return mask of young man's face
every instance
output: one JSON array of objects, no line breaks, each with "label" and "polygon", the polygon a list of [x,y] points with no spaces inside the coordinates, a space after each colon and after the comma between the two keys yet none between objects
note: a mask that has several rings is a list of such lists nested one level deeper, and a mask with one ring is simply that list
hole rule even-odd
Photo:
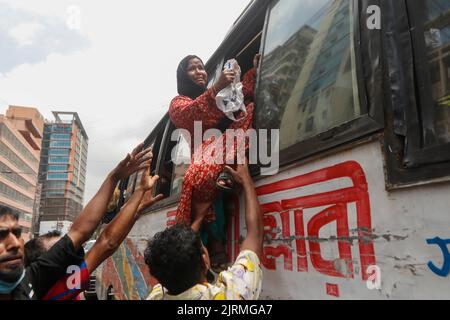
[{"label": "young man's face", "polygon": [[0,218],[0,280],[12,283],[17,281],[23,273],[24,264],[23,260],[24,242],[21,236],[21,228],[18,222],[13,216],[6,215]]}]

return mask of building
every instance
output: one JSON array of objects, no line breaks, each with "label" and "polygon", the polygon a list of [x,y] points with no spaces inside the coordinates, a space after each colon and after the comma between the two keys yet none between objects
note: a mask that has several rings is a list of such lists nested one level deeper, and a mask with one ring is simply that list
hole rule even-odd
[{"label": "building", "polygon": [[74,112],[53,112],[56,121],[49,123],[45,123],[40,166],[39,169],[39,181],[42,188],[40,204],[40,215],[38,221],[40,234],[44,234],[49,231],[56,230],[67,233],[73,221],[82,209],[83,205],[86,175],[86,169],[88,146],[88,137],[84,129],[78,114]]},{"label": "building", "polygon": [[44,119],[37,109],[25,107],[10,106],[5,115],[0,115],[0,204],[10,207],[19,213],[19,223],[23,229],[23,237],[26,241],[30,238],[32,225],[33,213],[36,207],[35,201],[37,190],[39,163],[44,125]]}]

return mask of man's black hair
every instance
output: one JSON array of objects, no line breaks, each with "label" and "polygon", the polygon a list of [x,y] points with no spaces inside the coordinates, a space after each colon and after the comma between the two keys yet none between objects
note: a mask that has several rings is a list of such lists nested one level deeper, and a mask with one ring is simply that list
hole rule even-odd
[{"label": "man's black hair", "polygon": [[193,231],[189,226],[182,224],[178,224],[162,232],[156,234],[149,242],[144,254],[145,262],[149,267],[151,274],[168,290],[171,295],[178,295],[191,288],[197,284],[200,279],[204,265],[202,257],[202,245],[200,236]]},{"label": "man's black hair", "polygon": [[43,241],[62,236],[62,232],[54,230],[38,237],[36,237],[27,242],[24,247],[24,254],[25,258],[24,261],[25,267],[27,267],[37,260],[40,256],[46,252],[46,248],[44,246]]},{"label": "man's black hair", "polygon": [[19,214],[14,210],[6,206],[4,206],[0,205],[0,218],[4,217],[5,216],[9,216],[15,219],[15,220],[19,220]]}]

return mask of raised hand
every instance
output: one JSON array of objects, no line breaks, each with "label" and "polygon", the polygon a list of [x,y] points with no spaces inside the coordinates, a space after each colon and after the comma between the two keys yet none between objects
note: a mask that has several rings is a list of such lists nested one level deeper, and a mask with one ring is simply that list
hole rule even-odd
[{"label": "raised hand", "polygon": [[224,69],[226,70],[223,70],[218,80],[214,83],[213,88],[216,92],[217,93],[229,86],[230,84],[234,82],[236,75],[235,71],[234,70],[230,70]]},{"label": "raised hand", "polygon": [[150,175],[150,169],[151,159],[148,163],[148,168],[144,169],[141,179],[140,183],[136,191],[144,193],[138,208],[137,212],[140,213],[145,209],[161,200],[164,196],[160,194],[153,198],[153,188],[159,178],[159,175],[153,176]]},{"label": "raised hand", "polygon": [[127,155],[117,166],[113,171],[113,176],[119,180],[124,180],[132,174],[137,171],[149,168],[153,156],[151,147],[144,150],[144,143],[141,143],[133,150],[131,154],[127,154]]}]

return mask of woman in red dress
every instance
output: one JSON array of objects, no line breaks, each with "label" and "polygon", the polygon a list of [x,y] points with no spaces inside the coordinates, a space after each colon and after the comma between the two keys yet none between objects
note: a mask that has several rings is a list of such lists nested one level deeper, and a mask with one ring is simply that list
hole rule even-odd
[{"label": "woman in red dress", "polygon": [[[218,177],[223,171],[228,159],[236,159],[236,150],[226,150],[225,146],[226,138],[226,133],[219,139],[212,137],[195,150],[193,141],[194,133],[194,122],[198,121],[202,122],[202,134],[209,129],[218,128],[226,122],[226,117],[222,111],[218,109],[215,100],[217,93],[231,84],[235,78],[235,72],[231,70],[224,70],[219,78],[209,89],[207,88],[208,76],[202,60],[196,56],[188,56],[180,62],[177,72],[178,96],[172,100],[169,111],[171,120],[178,129],[186,129],[191,135],[191,151],[193,155],[193,159],[197,159],[197,153],[214,155],[220,147],[223,152],[224,159],[223,163],[211,163],[207,161],[196,162],[192,161],[184,177],[183,187],[179,205],[177,211],[177,222],[181,222],[191,225],[193,221],[191,215],[193,205],[195,211],[208,210],[206,221],[214,221],[214,215],[212,205],[218,194],[217,185],[230,187],[231,181],[227,178],[217,181]],[[260,55],[256,55],[254,61],[254,67],[246,73],[242,82],[247,112],[247,116],[238,117],[239,121],[229,123],[224,129],[241,129],[245,131],[250,128],[253,120],[254,98],[254,91],[256,76],[256,69]]]}]

